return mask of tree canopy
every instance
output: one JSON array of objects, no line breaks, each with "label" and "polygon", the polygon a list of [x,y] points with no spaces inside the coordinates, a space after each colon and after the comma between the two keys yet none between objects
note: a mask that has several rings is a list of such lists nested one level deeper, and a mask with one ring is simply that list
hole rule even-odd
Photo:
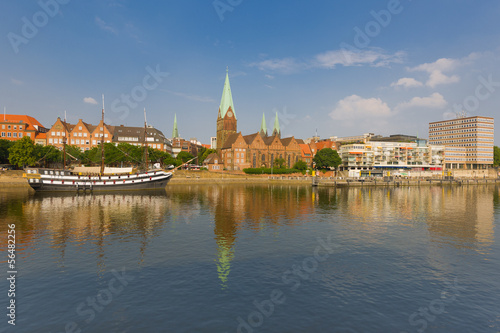
[{"label": "tree canopy", "polygon": [[496,167],[500,166],[500,148],[498,146],[494,146],[494,163],[493,163],[495,167]]},{"label": "tree canopy", "polygon": [[9,148],[15,143],[12,141],[4,139],[0,139],[0,164],[5,164],[9,163]]},{"label": "tree canopy", "polygon": [[177,160],[182,161],[180,162],[185,163],[190,160],[194,158],[195,157],[191,154],[187,152],[183,151],[181,151],[177,156]]},{"label": "tree canopy", "polygon": [[336,151],[330,148],[324,148],[317,152],[313,159],[316,165],[316,168],[321,169],[332,168],[337,168],[342,162],[341,158],[340,157]]},{"label": "tree canopy", "polygon": [[9,149],[9,161],[10,163],[19,167],[34,166],[37,161],[37,158],[35,150],[35,145],[33,141],[27,135],[21,139],[15,142]]},{"label": "tree canopy", "polygon": [[299,170],[304,171],[302,170],[307,170],[307,166],[308,167],[306,162],[299,160],[301,161],[297,161],[293,166],[293,169]]}]

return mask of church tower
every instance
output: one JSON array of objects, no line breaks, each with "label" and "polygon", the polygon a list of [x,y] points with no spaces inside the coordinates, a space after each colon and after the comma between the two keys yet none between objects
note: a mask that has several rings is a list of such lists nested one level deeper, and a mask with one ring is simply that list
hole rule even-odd
[{"label": "church tower", "polygon": [[226,76],[220,105],[218,113],[217,122],[217,150],[220,150],[223,146],[230,134],[237,133],[237,120],[234,107],[231,91],[229,80],[228,69],[226,71]]},{"label": "church tower", "polygon": [[263,137],[267,137],[267,129],[265,117],[265,116],[264,112],[262,118],[261,126],[259,134]]},{"label": "church tower", "polygon": [[279,136],[277,137],[281,138],[281,132],[278,118],[278,114],[276,111],[276,114],[274,124],[272,135],[273,136]]}]

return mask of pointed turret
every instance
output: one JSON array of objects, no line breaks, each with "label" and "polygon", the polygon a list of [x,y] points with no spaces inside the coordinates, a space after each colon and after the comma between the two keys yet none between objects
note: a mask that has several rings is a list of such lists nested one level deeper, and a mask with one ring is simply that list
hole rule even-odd
[{"label": "pointed turret", "polygon": [[235,108],[234,107],[231,91],[228,73],[228,69],[226,69],[226,75],[224,87],[223,91],[219,110],[220,112],[220,118],[224,118],[229,109],[231,108],[233,114],[236,120]]},{"label": "pointed turret", "polygon": [[280,127],[279,125],[278,114],[276,111],[276,114],[274,124],[273,131],[272,135],[274,136],[276,135],[280,137],[281,135]]},{"label": "pointed turret", "polygon": [[263,113],[261,125],[260,131],[260,135],[264,137],[267,136],[267,128],[265,118],[265,114]]},{"label": "pointed turret", "polygon": [[174,138],[178,138],[179,136],[179,134],[177,124],[176,113],[174,116],[174,122],[172,134],[172,139]]},{"label": "pointed turret", "polygon": [[231,91],[229,80],[228,69],[226,69],[226,76],[222,96],[217,118],[217,148],[219,153],[227,139],[231,134],[237,133],[237,120],[234,107]]}]

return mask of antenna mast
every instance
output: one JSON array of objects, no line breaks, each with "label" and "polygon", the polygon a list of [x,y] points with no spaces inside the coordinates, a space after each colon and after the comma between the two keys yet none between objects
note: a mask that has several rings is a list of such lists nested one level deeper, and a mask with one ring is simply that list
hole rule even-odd
[{"label": "antenna mast", "polygon": [[147,135],[147,126],[146,111],[144,107],[144,151],[145,169],[146,173],[148,169],[148,154]]},{"label": "antenna mast", "polygon": [[102,104],[103,102],[102,109],[102,118],[101,122],[103,127],[102,126],[101,137],[101,163],[100,174],[103,175],[104,173],[104,158],[105,160],[104,151],[104,112],[105,114],[104,105],[104,94],[102,94]]},{"label": "antenna mast", "polygon": [[66,164],[66,152],[67,134],[68,136],[67,130],[66,113],[66,109],[64,112],[64,129],[63,146],[63,170],[65,170]]}]

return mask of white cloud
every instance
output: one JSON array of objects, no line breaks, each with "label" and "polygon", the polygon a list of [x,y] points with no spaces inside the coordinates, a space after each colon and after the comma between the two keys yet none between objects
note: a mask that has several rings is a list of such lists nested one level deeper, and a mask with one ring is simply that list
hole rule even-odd
[{"label": "white cloud", "polygon": [[[321,68],[332,69],[339,65],[347,67],[352,66],[357,66],[368,65],[374,67],[383,67],[388,66],[392,63],[401,63],[406,53],[401,51],[391,54],[385,53],[382,49],[376,48],[354,52],[347,50],[334,50],[325,52],[314,56],[308,60],[300,61],[292,57],[277,59],[268,59],[248,64],[251,67],[256,67],[261,71],[276,72],[287,74],[293,73],[310,68]],[[270,79],[275,78],[269,74],[265,76]]]},{"label": "white cloud", "polygon": [[25,83],[22,81],[17,79],[11,78],[11,83],[13,83],[15,85],[22,85]]},{"label": "white cloud", "polygon": [[402,110],[415,107],[419,107],[436,109],[440,109],[446,107],[447,102],[441,94],[437,93],[433,93],[428,97],[416,97],[412,98],[409,102],[404,102],[399,104],[395,109],[398,110]]},{"label": "white cloud", "polygon": [[332,119],[337,120],[347,120],[388,117],[393,115],[388,105],[379,98],[363,98],[357,95],[352,95],[347,97],[346,97],[338,102],[336,108],[329,114]]},{"label": "white cloud", "polygon": [[271,59],[265,60],[258,62],[249,64],[250,67],[256,67],[260,70],[265,71],[269,71],[278,72],[282,73],[287,74],[295,72],[303,66],[294,59],[292,58],[285,58],[283,59]]},{"label": "white cloud", "polygon": [[106,31],[110,32],[114,34],[118,34],[118,31],[111,25],[106,23],[105,21],[100,18],[96,16],[95,18],[95,22],[98,27],[103,30]]},{"label": "white cloud", "polygon": [[98,104],[96,100],[94,98],[90,97],[86,97],[83,99],[84,103],[85,103],[97,105]]},{"label": "white cloud", "polygon": [[267,74],[265,76],[266,78],[271,80],[275,78],[274,76]]},{"label": "white cloud", "polygon": [[322,53],[315,56],[314,65],[316,67],[332,69],[337,65],[352,66],[369,65],[375,67],[383,67],[387,66],[391,63],[401,63],[405,53],[400,51],[393,54],[387,54],[380,49],[373,48],[369,50],[356,52],[343,49],[344,50],[335,50]]},{"label": "white cloud", "polygon": [[407,77],[399,79],[397,82],[393,82],[391,85],[391,87],[401,87],[408,88],[415,87],[419,87],[423,86],[423,83],[413,78],[405,78]]},{"label": "white cloud", "polygon": [[410,71],[423,71],[429,73],[429,78],[426,85],[432,88],[436,87],[438,85],[456,83],[460,81],[460,77],[457,75],[450,75],[444,74],[451,72],[455,70],[459,67],[470,63],[476,60],[482,56],[480,53],[472,53],[466,57],[461,59],[441,58],[432,63],[425,63],[415,67],[407,69]]},{"label": "white cloud", "polygon": [[168,90],[161,90],[167,92],[174,95],[190,100],[192,100],[205,103],[215,103],[216,101],[210,97],[201,96],[195,95],[179,92]]}]

